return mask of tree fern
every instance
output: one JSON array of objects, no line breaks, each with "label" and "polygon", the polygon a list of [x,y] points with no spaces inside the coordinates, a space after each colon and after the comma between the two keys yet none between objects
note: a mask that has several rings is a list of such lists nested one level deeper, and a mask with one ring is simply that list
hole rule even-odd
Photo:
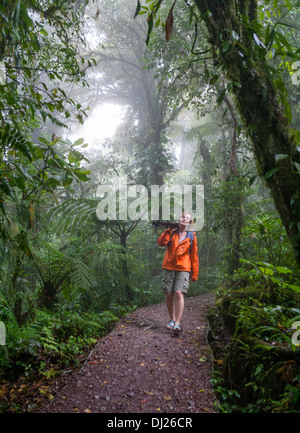
[{"label": "tree fern", "polygon": [[94,218],[96,214],[96,209],[98,202],[96,199],[70,199],[65,201],[48,211],[49,221],[55,223],[54,229],[57,235],[70,231],[71,233],[77,231],[79,226],[81,226],[83,222],[86,223]]},{"label": "tree fern", "polygon": [[32,249],[34,257],[34,263],[36,271],[45,289],[50,286],[54,296],[61,290],[68,285],[72,285],[73,289],[88,289],[94,286],[95,282],[95,276],[93,270],[88,267],[80,258],[73,258],[62,252],[45,241],[39,240],[37,244],[40,245],[40,249],[35,248]]}]

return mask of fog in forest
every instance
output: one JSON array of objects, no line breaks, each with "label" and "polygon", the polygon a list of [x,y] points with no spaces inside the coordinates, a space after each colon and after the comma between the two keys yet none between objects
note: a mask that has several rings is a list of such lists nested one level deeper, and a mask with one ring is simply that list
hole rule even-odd
[{"label": "fog in forest", "polygon": [[51,0],[0,1],[0,302],[0,395],[4,397],[3,410],[16,410],[17,405],[7,397],[9,393],[15,398],[17,388],[8,388],[9,380],[37,374],[47,380],[73,364],[80,365],[85,353],[122,318],[140,308],[165,302],[165,294],[162,289],[162,264],[171,242],[160,245],[158,239],[172,221],[172,235],[180,235],[176,225],[184,212],[194,217],[187,236],[200,274],[189,287],[187,297],[193,298],[208,293],[215,296],[211,337],[214,344],[224,343],[213,368],[222,373],[214,383],[223,411],[299,411],[300,394],[299,345],[295,337],[300,316],[299,292],[300,234],[300,103],[299,2],[287,0],[244,1],[156,0],[69,0],[62,2]]}]

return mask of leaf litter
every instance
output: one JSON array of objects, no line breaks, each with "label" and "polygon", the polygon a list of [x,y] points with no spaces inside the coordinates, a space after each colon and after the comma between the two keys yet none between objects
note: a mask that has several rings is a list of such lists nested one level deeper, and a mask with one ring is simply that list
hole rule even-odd
[{"label": "leaf litter", "polygon": [[36,412],[45,413],[140,413],[144,412],[153,413],[211,413],[216,411],[214,404],[216,400],[210,380],[212,371],[213,361],[212,352],[206,340],[208,310],[213,303],[214,297],[210,293],[186,299],[182,324],[183,332],[176,339],[166,327],[168,317],[165,303],[148,306],[138,309],[118,323],[110,334],[99,340],[81,369],[61,378],[56,378],[51,390],[51,398]]}]

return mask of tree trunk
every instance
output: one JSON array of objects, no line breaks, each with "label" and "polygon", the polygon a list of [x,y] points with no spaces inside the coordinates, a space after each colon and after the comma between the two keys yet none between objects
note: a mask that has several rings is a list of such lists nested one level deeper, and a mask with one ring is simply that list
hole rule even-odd
[{"label": "tree trunk", "polygon": [[296,165],[300,163],[300,154],[297,150],[295,139],[291,131],[277,95],[275,84],[266,59],[258,56],[253,34],[254,32],[240,14],[246,16],[250,22],[256,17],[256,10],[257,2],[253,0],[244,1],[232,0],[223,1],[217,0],[194,0],[206,24],[216,63],[221,65],[232,85],[240,115],[245,124],[252,143],[259,174],[266,182],[293,247],[298,265],[300,265],[300,176]]},{"label": "tree trunk", "polygon": [[211,195],[212,183],[211,179],[212,167],[211,155],[209,149],[207,148],[205,140],[200,136],[200,142],[199,146],[200,154],[203,159],[202,179],[202,183],[204,186],[205,206],[204,210],[205,214],[205,222],[206,222],[204,227],[205,231],[205,238],[206,242],[205,249],[205,253],[206,261],[205,266],[208,267],[212,266],[211,257],[210,227],[211,223],[210,218],[212,210],[211,199]]},{"label": "tree trunk", "polygon": [[121,246],[125,249],[122,251],[121,258],[121,265],[124,281],[124,287],[126,295],[129,301],[133,301],[133,296],[132,289],[130,285],[130,277],[128,265],[126,256],[127,238],[127,232],[123,229],[121,229],[120,240],[120,242]]},{"label": "tree trunk", "polygon": [[44,281],[44,284],[40,293],[38,305],[40,307],[38,308],[45,307],[48,309],[53,309],[54,305],[57,301],[57,287],[53,285],[53,284],[49,279],[48,281]]},{"label": "tree trunk", "polygon": [[[238,171],[237,166],[237,155],[236,151],[237,147],[237,128],[238,124],[236,115],[233,107],[228,97],[225,96],[224,100],[229,109],[233,123],[233,130],[231,140],[231,147],[229,165],[230,174],[225,181],[230,183],[226,185],[229,190],[229,194],[231,198],[234,197],[234,203],[232,203],[232,218],[230,226],[229,224],[231,250],[228,259],[228,271],[230,275],[233,275],[234,271],[238,269],[240,264],[239,261],[240,257],[241,241],[242,231],[244,223],[244,216],[243,205],[245,197],[244,192],[245,184]],[[230,190],[232,191],[230,195]]]}]

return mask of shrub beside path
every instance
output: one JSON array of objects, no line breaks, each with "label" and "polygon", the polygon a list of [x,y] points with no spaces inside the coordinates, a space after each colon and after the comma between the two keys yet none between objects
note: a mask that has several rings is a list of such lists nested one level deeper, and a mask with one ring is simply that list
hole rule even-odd
[{"label": "shrub beside path", "polygon": [[80,370],[56,381],[54,392],[54,398],[40,409],[39,413],[184,413],[215,413],[214,403],[216,399],[210,382],[213,363],[212,352],[206,338],[208,327],[207,314],[214,301],[214,294],[207,293],[193,298],[186,298],[184,316],[182,322],[183,332],[178,337],[166,328],[168,318],[165,303],[140,308],[124,318],[116,325],[112,332],[98,342]]}]

